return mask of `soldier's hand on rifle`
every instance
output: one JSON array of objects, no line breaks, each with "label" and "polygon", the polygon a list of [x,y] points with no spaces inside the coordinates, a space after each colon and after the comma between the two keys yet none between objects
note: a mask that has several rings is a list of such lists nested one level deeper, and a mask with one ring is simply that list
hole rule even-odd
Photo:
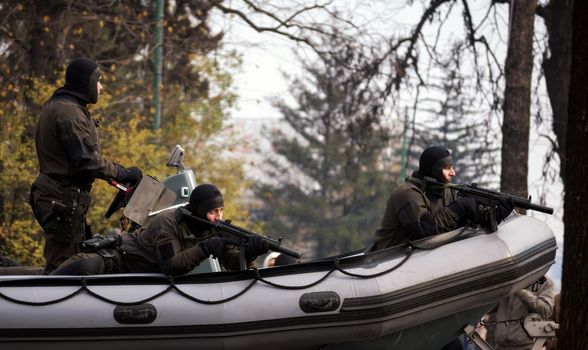
[{"label": "soldier's hand on rifle", "polygon": [[455,201],[449,205],[449,208],[456,212],[458,216],[467,218],[472,221],[476,222],[478,218],[479,211],[478,207],[479,207],[478,203],[475,198],[466,196],[464,197],[460,197]]},{"label": "soldier's hand on rifle", "polygon": [[247,259],[250,260],[258,256],[266,253],[269,249],[268,243],[262,238],[258,236],[254,235],[248,239],[247,245],[245,248],[245,254]]},{"label": "soldier's hand on rifle", "polygon": [[496,222],[499,223],[503,221],[504,219],[510,215],[514,208],[514,204],[512,199],[510,198],[500,198],[500,200],[495,202],[494,206],[496,213]]},{"label": "soldier's hand on rifle", "polygon": [[211,255],[216,258],[222,258],[227,250],[228,240],[218,237],[214,237],[201,242],[200,244],[206,255]]}]

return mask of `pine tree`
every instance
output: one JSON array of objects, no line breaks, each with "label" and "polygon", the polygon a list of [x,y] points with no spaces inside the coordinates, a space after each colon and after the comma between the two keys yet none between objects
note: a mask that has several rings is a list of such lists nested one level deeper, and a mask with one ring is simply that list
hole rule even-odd
[{"label": "pine tree", "polygon": [[342,42],[323,43],[329,50],[338,54],[304,64],[304,76],[293,80],[290,91],[297,105],[292,105],[281,99],[274,101],[290,131],[276,130],[271,135],[273,148],[278,156],[268,161],[271,182],[258,187],[258,193],[266,204],[266,231],[282,233],[300,241],[316,243],[316,255],[322,256],[344,252],[364,247],[370,242],[381,218],[381,209],[385,204],[387,178],[380,157],[389,140],[390,132],[384,124],[383,109],[373,80],[375,73],[356,48]]}]

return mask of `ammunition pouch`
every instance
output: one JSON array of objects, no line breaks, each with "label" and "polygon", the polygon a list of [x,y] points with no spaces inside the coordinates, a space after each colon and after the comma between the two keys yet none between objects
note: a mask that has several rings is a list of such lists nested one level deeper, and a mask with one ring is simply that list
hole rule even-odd
[{"label": "ammunition pouch", "polygon": [[104,273],[108,274],[115,273],[120,273],[121,271],[119,262],[120,254],[114,249],[101,249],[95,252],[100,255],[103,260],[105,267]]}]

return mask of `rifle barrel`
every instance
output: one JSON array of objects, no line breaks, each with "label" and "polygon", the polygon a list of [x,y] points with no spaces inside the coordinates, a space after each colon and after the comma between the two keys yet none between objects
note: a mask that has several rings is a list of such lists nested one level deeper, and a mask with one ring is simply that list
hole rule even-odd
[{"label": "rifle barrel", "polygon": [[553,214],[553,208],[533,203],[528,199],[514,195],[509,194],[485,189],[481,188],[464,185],[460,185],[453,187],[457,190],[465,193],[486,198],[493,200],[498,200],[502,197],[503,198],[508,198],[512,199],[514,206],[520,208],[528,210],[532,210],[542,212],[548,214]]},{"label": "rifle barrel", "polygon": [[254,235],[260,237],[267,242],[270,250],[282,253],[287,255],[298,259],[301,257],[302,253],[298,251],[294,250],[282,245],[280,241],[275,240],[246,230],[223,221],[217,221],[216,224],[220,230],[224,231],[230,234],[233,234],[242,238],[247,238]]},{"label": "rifle barrel", "polygon": [[515,206],[520,208],[537,211],[548,214],[553,214],[554,210],[553,208],[544,206],[527,201],[526,200],[521,202],[522,201],[513,200]]},{"label": "rifle barrel", "polygon": [[[292,249],[285,246],[281,245],[281,243],[277,243],[276,241],[266,239],[267,244],[268,243],[270,250],[279,252],[294,258],[299,259],[302,255],[302,253],[298,251]],[[265,239],[265,237],[261,236],[261,237]]]}]

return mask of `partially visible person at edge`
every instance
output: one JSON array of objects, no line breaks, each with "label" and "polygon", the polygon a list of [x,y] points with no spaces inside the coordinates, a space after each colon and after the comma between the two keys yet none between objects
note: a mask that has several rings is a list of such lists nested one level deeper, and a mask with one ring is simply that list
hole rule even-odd
[{"label": "partially visible person at edge", "polygon": [[[561,295],[562,294],[558,293],[554,296],[554,305],[551,320],[558,324],[560,324],[560,317],[561,299]],[[558,341],[557,337],[559,332],[556,329],[556,336],[549,339],[547,341],[545,344],[545,349],[548,350],[557,350],[558,348]]]},{"label": "partially visible person at edge", "polygon": [[[416,240],[452,230],[461,226],[468,220],[478,221],[480,214],[478,202],[472,197],[459,197],[457,191],[447,188],[429,188],[423,178],[428,177],[442,183],[450,183],[455,175],[454,164],[449,150],[440,146],[431,146],[424,150],[419,159],[419,169],[415,172],[393,191],[388,200],[384,215],[379,229],[375,231],[374,249],[379,250],[409,241]],[[512,204],[499,202],[497,206],[496,213],[497,222],[500,222],[510,214],[513,208]]]},{"label": "partially visible person at edge", "polygon": [[298,263],[298,260],[295,258],[279,252],[273,252],[269,254],[268,254],[264,260],[263,265],[263,267],[271,267],[287,265],[296,264]]},{"label": "partially visible person at edge", "polygon": [[[183,214],[182,208],[166,210],[155,216],[149,225],[132,233],[123,233],[120,247],[109,250],[107,256],[103,256],[98,253],[81,253],[69,259],[52,274],[59,275],[75,275],[121,273],[157,272],[174,276],[186,274],[211,255],[219,259],[224,269],[239,270],[239,250],[231,244],[230,240],[220,237],[217,232],[213,232],[206,223],[199,222]],[[185,208],[195,217],[213,222],[223,219],[224,202],[222,195],[216,186],[209,184],[203,184],[196,187],[190,196],[189,203]],[[249,239],[245,248],[245,257],[249,265],[260,255],[265,254],[268,250],[268,244],[260,237],[255,236]]]},{"label": "partially visible person at edge", "polygon": [[[487,319],[496,322],[512,320],[520,320],[532,313],[539,314],[545,321],[551,318],[554,306],[554,283],[549,277],[543,276],[537,281],[525,288],[513,294],[502,300],[494,310],[490,312]],[[534,339],[530,338],[525,331],[521,322],[510,322],[506,323],[499,323],[491,327],[487,327],[488,331],[488,337],[496,350],[527,350],[532,348],[534,343]]]},{"label": "partially visible person at edge", "polygon": [[97,102],[102,89],[101,80],[101,70],[95,62],[86,58],[76,58],[69,63],[65,75],[65,85],[57,89],[43,107],[37,125],[35,143],[40,169],[40,173],[32,185],[29,200],[36,219],[44,230],[45,238],[44,256],[46,261],[44,273],[48,274],[70,257],[79,252],[79,243],[91,235],[85,216],[91,201],[91,189],[93,181],[97,178],[106,180],[113,179],[122,183],[133,184],[140,180],[142,173],[138,167],[125,168],[103,157],[100,151],[98,123],[91,115],[87,105]]}]

